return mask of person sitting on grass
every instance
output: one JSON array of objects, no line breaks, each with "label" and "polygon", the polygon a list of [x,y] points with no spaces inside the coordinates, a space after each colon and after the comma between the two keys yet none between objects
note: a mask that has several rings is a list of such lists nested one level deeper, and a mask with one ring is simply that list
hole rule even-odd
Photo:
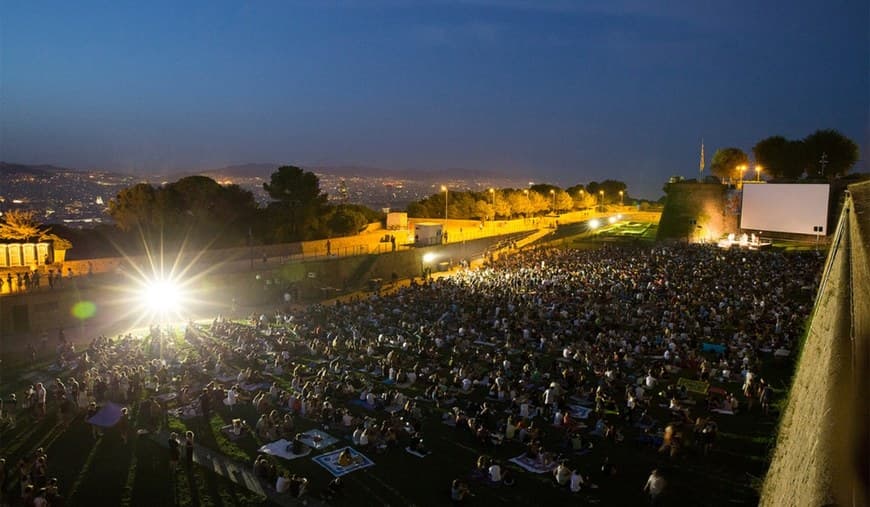
[{"label": "person sitting on grass", "polygon": [[556,482],[559,486],[567,486],[572,477],[572,471],[567,465],[567,461],[562,460],[557,467],[553,470],[553,474]]},{"label": "person sitting on grass", "polygon": [[337,459],[337,464],[342,467],[346,467],[351,465],[356,461],[348,448],[344,448],[346,449],[342,450]]},{"label": "person sitting on grass", "polygon": [[258,455],[254,463],[253,468],[254,475],[259,478],[264,480],[269,483],[275,482],[277,486],[276,477],[276,472],[275,468],[269,460],[264,455]]},{"label": "person sitting on grass", "polygon": [[250,430],[246,422],[239,418],[234,418],[229,425],[225,425],[221,428],[223,432],[227,433],[232,439],[238,438]]},{"label": "person sitting on grass", "polygon": [[285,439],[289,439],[293,437],[294,433],[295,427],[294,421],[290,413],[285,414],[281,423],[280,429],[281,437]]},{"label": "person sitting on grass", "polygon": [[569,478],[569,488],[572,493],[578,493],[582,488],[587,486],[594,489],[598,487],[597,486],[588,482],[588,478],[586,478],[580,473],[579,469],[575,469],[571,471]]},{"label": "person sitting on grass", "polygon": [[471,494],[467,485],[459,479],[455,479],[451,485],[451,501],[455,504],[461,503]]},{"label": "person sitting on grass", "polygon": [[507,468],[502,468],[501,472],[502,480],[502,484],[509,487],[515,485],[515,478],[513,473]]},{"label": "person sitting on grass", "polygon": [[292,453],[296,455],[300,455],[304,453],[305,449],[305,445],[302,440],[302,433],[297,433],[294,437],[291,446]]},{"label": "person sitting on grass", "polygon": [[308,479],[304,477],[299,475],[293,474],[291,477],[289,492],[293,498],[300,498],[306,493],[308,484],[309,483]]},{"label": "person sitting on grass", "polygon": [[502,468],[498,461],[493,461],[491,465],[489,466],[488,471],[488,476],[490,481],[494,483],[500,483],[502,479]]},{"label": "person sitting on grass", "polygon": [[411,441],[409,448],[414,452],[421,455],[428,455],[429,451],[425,448],[423,437],[421,433],[417,432],[412,436]]},{"label": "person sitting on grass", "polygon": [[289,472],[283,471],[278,476],[276,482],[275,488],[277,493],[286,493],[290,488],[291,481]]},{"label": "person sitting on grass", "polygon": [[491,458],[486,455],[480,455],[477,460],[475,474],[478,474],[480,476],[488,476],[488,471],[491,464]]},{"label": "person sitting on grass", "polygon": [[255,423],[255,428],[257,435],[260,439],[267,439],[268,422],[268,418],[266,414],[262,414],[258,419],[256,425]]},{"label": "person sitting on grass", "polygon": [[340,477],[336,477],[328,484],[326,489],[321,493],[321,499],[328,503],[334,502],[341,492],[343,488],[343,482]]}]

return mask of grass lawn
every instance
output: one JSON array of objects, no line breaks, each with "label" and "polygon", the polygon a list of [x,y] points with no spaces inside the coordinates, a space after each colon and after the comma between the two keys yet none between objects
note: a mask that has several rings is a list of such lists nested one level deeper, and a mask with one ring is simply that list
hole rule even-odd
[{"label": "grass lawn", "polygon": [[[449,484],[455,477],[467,480],[474,495],[467,505],[543,505],[570,502],[596,503],[603,505],[640,505],[646,500],[641,490],[652,467],[666,469],[671,491],[670,505],[749,505],[757,503],[759,482],[766,472],[777,416],[763,417],[757,413],[717,416],[720,434],[713,452],[706,457],[691,446],[673,460],[651,448],[634,443],[638,433],[629,431],[621,445],[595,439],[592,451],[583,457],[571,457],[600,487],[573,495],[565,488],[556,487],[550,474],[532,474],[506,462],[525,451],[518,442],[496,447],[484,447],[468,432],[441,423],[441,410],[429,405],[422,430],[432,454],[421,459],[396,448],[381,454],[363,451],[376,465],[344,476],[345,485],[335,505],[449,505]],[[115,430],[95,439],[80,413],[67,427],[59,418],[54,407],[49,403],[49,415],[40,422],[20,410],[16,428],[2,427],[0,452],[7,460],[9,471],[6,487],[16,491],[15,462],[42,446],[49,456],[49,476],[58,478],[68,505],[200,505],[204,506],[267,505],[266,499],[201,466],[171,474],[168,468],[168,450],[147,436],[135,436],[138,414],[132,410],[130,443],[124,445]],[[252,434],[231,442],[219,430],[234,417],[242,417],[253,425],[257,418],[253,405],[241,404],[231,413],[223,407],[208,420],[202,417],[185,420],[168,418],[170,431],[194,430],[198,443],[250,465],[261,442]],[[509,467],[517,480],[515,486],[493,486],[470,477],[480,454],[489,454]],[[332,477],[309,457],[288,461],[273,457],[277,467],[309,477],[312,496],[318,496]],[[44,372],[24,379],[28,373],[45,371],[46,361],[34,364],[24,364],[4,373],[4,378],[18,380],[3,383],[2,393],[20,392],[37,378],[46,382],[58,375]],[[789,361],[768,365],[764,375],[774,386],[784,387],[790,377],[792,365]],[[543,429],[547,449],[559,449],[565,436],[541,418],[537,422]],[[619,468],[616,477],[599,477],[598,469],[606,457]],[[371,412],[337,399],[335,406],[349,406],[357,413],[384,418],[385,412]],[[305,430],[322,426],[297,416],[297,429]],[[656,407],[651,414],[662,423],[669,419],[668,410]],[[468,395],[471,401],[483,401],[482,391]],[[719,386],[733,392],[740,389],[737,384]],[[325,431],[339,438],[343,434],[330,427]],[[419,394],[418,390],[408,388],[407,395]],[[179,339],[178,348],[187,346]]]}]

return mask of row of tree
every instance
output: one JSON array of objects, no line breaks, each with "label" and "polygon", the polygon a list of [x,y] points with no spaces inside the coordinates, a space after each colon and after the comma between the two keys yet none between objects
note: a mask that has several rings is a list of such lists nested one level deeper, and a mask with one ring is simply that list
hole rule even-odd
[{"label": "row of tree", "polygon": [[407,209],[409,216],[419,218],[445,217],[455,219],[473,219],[486,220],[536,216],[551,213],[560,213],[578,209],[592,208],[596,206],[617,203],[624,203],[628,199],[626,183],[614,180],[607,180],[601,183],[592,182],[584,186],[580,184],[563,189],[549,184],[537,184],[525,189],[491,189],[487,191],[441,191],[419,201],[410,204]]},{"label": "row of tree", "polygon": [[381,214],[363,206],[344,204],[336,206],[327,204],[327,195],[320,190],[318,176],[294,166],[283,166],[278,169],[263,186],[273,200],[265,207],[259,207],[252,193],[235,185],[221,185],[210,178],[202,176],[191,176],[160,186],[141,183],[123,190],[109,202],[109,214],[122,231],[141,233],[151,237],[156,235],[198,246],[239,246],[249,242],[264,243],[289,242],[357,233],[369,223],[381,219]]},{"label": "row of tree", "polygon": [[[0,224],[0,239],[25,241],[45,239],[63,242],[60,236],[74,240],[84,257],[96,257],[115,254],[115,247],[132,254],[142,247],[142,237],[153,245],[159,240],[164,246],[185,244],[190,248],[225,247],[298,241],[359,233],[367,224],[384,219],[382,214],[363,206],[348,204],[330,205],[316,175],[294,166],[283,166],[277,170],[263,187],[272,200],[264,207],[258,205],[252,193],[235,185],[222,185],[208,177],[192,176],[159,186],[141,183],[122,190],[109,202],[108,211],[115,223],[87,231],[56,227],[58,235],[39,225],[32,212],[7,212]],[[493,189],[487,192],[455,191],[440,192],[408,206],[409,216],[431,218],[444,217],[446,196],[449,218],[486,220],[498,218],[528,217],[629,201],[626,184],[612,179],[563,189],[553,185],[540,184],[524,189]]]},{"label": "row of tree", "polygon": [[[778,135],[766,138],[756,143],[752,150],[756,164],[760,165],[766,177],[796,179],[803,178],[826,178],[830,179],[847,174],[859,159],[859,149],[855,142],[835,130],[819,130],[802,139],[790,140]],[[711,173],[723,179],[740,179],[741,167],[748,171],[755,171],[749,164],[749,156],[739,148],[727,147],[716,151],[711,162]]]}]

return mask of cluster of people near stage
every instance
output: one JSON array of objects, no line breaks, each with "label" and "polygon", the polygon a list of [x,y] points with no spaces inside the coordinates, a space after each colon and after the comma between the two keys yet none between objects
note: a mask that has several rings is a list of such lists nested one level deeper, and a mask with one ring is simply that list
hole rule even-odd
[{"label": "cluster of people near stage", "polygon": [[[464,433],[483,450],[511,443],[521,445],[523,466],[550,471],[556,484],[572,492],[596,487],[589,468],[613,476],[617,467],[607,462],[579,466],[579,458],[601,440],[616,445],[629,438],[667,455],[677,455],[689,444],[706,454],[715,447],[716,419],[747,410],[768,414],[773,392],[764,380],[763,364],[796,348],[814,296],[822,260],[813,252],[798,253],[725,251],[709,247],[677,245],[578,251],[554,249],[529,250],[491,262],[486,266],[356,301],[253,316],[247,324],[218,318],[208,327],[189,326],[184,337],[191,351],[178,350],[169,339],[154,340],[154,349],[144,352],[129,335],[115,340],[97,339],[78,358],[77,376],[54,384],[52,394],[70,400],[71,409],[85,409],[90,401],[149,401],[157,425],[165,407],[156,397],[170,386],[177,406],[196,405],[195,416],[222,409],[234,414],[239,403],[253,403],[257,420],[235,419],[224,431],[235,436],[254,431],[262,440],[298,440],[297,418],[305,418],[348,436],[355,446],[376,453],[398,449],[425,455],[426,424],[447,424]],[[473,478],[507,484],[516,479],[508,465],[483,455],[467,464]],[[307,479],[281,475],[261,463],[254,466],[280,490],[306,491]],[[458,501],[475,489],[464,475],[448,489]],[[26,399],[38,417],[45,414],[46,387]],[[682,377],[712,389],[699,404],[692,382],[676,385]]]}]

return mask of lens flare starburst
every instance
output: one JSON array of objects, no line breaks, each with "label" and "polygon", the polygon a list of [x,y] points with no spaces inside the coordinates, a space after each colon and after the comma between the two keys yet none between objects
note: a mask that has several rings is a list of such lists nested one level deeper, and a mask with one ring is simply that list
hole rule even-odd
[{"label": "lens flare starburst", "polygon": [[122,282],[110,288],[116,293],[115,303],[117,307],[115,313],[118,321],[132,321],[131,327],[142,325],[161,324],[187,321],[204,308],[212,306],[215,302],[203,297],[207,294],[202,288],[204,278],[220,266],[209,263],[201,262],[206,249],[193,252],[186,252],[184,243],[167,255],[162,240],[156,250],[142,237],[145,256],[130,256],[122,251],[124,262],[120,269]]}]

